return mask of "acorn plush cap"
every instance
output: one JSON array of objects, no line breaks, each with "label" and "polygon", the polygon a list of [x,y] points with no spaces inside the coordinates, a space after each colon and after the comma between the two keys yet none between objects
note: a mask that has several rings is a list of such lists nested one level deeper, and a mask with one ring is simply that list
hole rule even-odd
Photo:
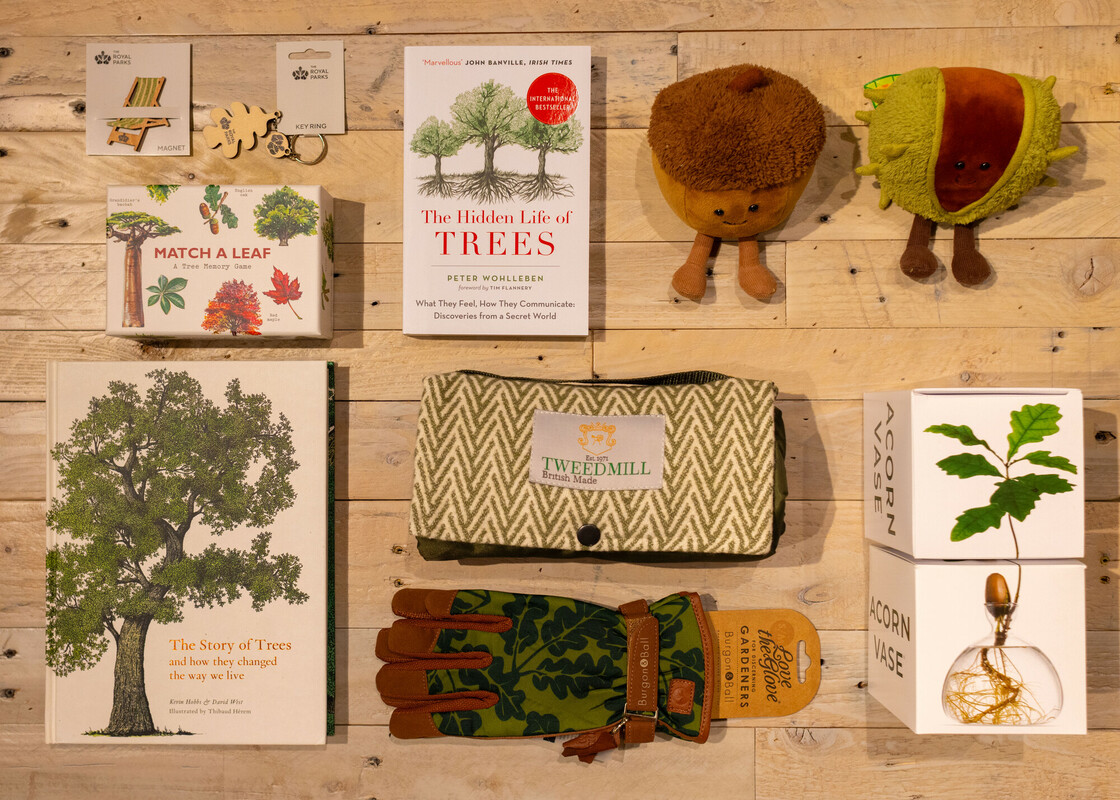
[{"label": "acorn plush cap", "polygon": [[651,149],[661,168],[672,178],[690,188],[705,191],[770,188],[792,183],[812,168],[823,147],[825,135],[824,116],[820,103],[801,83],[782,73],[754,65],[741,65],[704,72],[668,86],[659,93],[653,104],[648,136]]}]

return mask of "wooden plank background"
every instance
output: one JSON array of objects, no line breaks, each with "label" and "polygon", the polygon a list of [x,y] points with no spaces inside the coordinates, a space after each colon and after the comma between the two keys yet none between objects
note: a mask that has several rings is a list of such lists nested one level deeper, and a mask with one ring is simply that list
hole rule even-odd
[{"label": "wooden plank background", "polygon": [[[1115,0],[949,0],[920,4],[876,0],[533,2],[509,0],[305,4],[283,1],[223,5],[93,0],[29,6],[3,0],[0,40],[0,797],[456,798],[685,797],[1117,797],[1116,759],[1120,749],[1120,331],[1120,4]],[[43,745],[45,364],[46,360],[281,358],[331,358],[340,364],[338,520],[339,735],[324,748],[62,746]],[[869,389],[1000,385],[1076,386],[1086,393],[1088,736],[914,736],[867,694],[864,644],[866,583],[860,495],[860,398]],[[594,561],[426,563],[415,552],[406,524],[420,378],[430,372],[466,368],[552,377],[625,376],[703,367],[776,380],[789,432],[789,531],[771,559],[743,565],[633,565]],[[413,585],[547,591],[613,604],[691,587],[722,608],[782,606],[801,609],[823,633],[823,684],[815,701],[792,717],[719,723],[705,746],[666,740],[611,754],[590,767],[560,759],[557,746],[541,742],[400,742],[387,737],[387,710],[375,695],[373,643],[395,589]],[[590,44],[593,55],[591,335],[584,340],[416,339],[401,335],[402,47],[433,43]],[[336,335],[330,343],[142,343],[103,336],[105,185],[151,183],[322,183],[337,198]],[[967,64],[1056,78],[1065,143],[1081,146],[1079,155],[1054,166],[1059,185],[1032,193],[1015,209],[980,224],[980,246],[997,270],[994,282],[965,289],[941,272],[918,284],[896,269],[910,221],[901,209],[878,210],[878,188],[852,170],[866,159],[866,128],[854,118],[865,80],[919,66]],[[692,238],[659,197],[644,133],[654,95],[677,77],[745,61],[782,69],[808,85],[823,102],[830,131],[813,179],[788,223],[763,237],[762,256],[781,282],[769,303],[754,302],[735,287],[733,247],[712,260],[712,287],[701,305],[675,298],[668,285]],[[348,135],[332,137],[327,160],[311,168],[247,153],[232,162],[205,148],[197,132],[191,158],[85,157],[84,51],[88,41],[173,37],[193,44],[193,115],[197,130],[216,104],[274,104],[273,52],[279,38],[342,37],[346,47]],[[952,239],[941,229],[933,250],[946,263]]]}]

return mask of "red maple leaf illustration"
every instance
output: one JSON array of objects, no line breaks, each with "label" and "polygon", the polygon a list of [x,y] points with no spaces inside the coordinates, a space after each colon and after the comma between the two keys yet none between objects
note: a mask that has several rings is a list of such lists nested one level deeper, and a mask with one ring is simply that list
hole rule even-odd
[{"label": "red maple leaf illustration", "polygon": [[301,298],[302,294],[299,288],[299,279],[289,280],[289,275],[274,267],[274,273],[271,279],[275,290],[263,292],[264,295],[270,298],[278,305],[288,305],[298,319],[302,319],[290,302]]}]

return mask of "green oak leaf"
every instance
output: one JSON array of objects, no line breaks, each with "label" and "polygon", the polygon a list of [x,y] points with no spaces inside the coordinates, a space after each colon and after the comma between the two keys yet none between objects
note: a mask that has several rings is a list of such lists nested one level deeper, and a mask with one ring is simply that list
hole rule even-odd
[{"label": "green oak leaf", "polygon": [[528,736],[556,734],[561,731],[559,719],[554,714],[542,714],[536,711],[532,711],[527,714],[525,721],[525,728],[522,735]]},{"label": "green oak leaf", "polygon": [[1052,474],[1047,474],[1028,473],[1015,479],[1041,496],[1043,494],[1057,494],[1071,492],[1074,487],[1065,478]]},{"label": "green oak leaf", "polygon": [[1056,405],[1047,403],[1032,405],[1025,405],[1018,411],[1011,411],[1010,418],[1012,431],[1008,436],[1009,447],[1007,459],[1011,459],[1023,444],[1043,441],[1043,438],[1059,431],[1057,421],[1063,417]]},{"label": "green oak leaf", "polygon": [[476,711],[459,711],[433,715],[440,732],[446,735],[471,736],[482,727],[481,715]]},{"label": "green oak leaf", "polygon": [[937,462],[937,466],[950,475],[954,475],[963,479],[983,475],[998,477],[1003,477],[1002,473],[982,455],[978,454],[963,453],[951,456]]},{"label": "green oak leaf", "polygon": [[532,687],[542,693],[547,692],[559,700],[565,700],[570,695],[576,698],[585,698],[594,690],[600,690],[625,683],[625,672],[621,665],[605,653],[601,653],[597,659],[589,652],[581,652],[574,660],[570,658],[544,659],[537,670],[531,676]]},{"label": "green oak leaf", "polygon": [[1027,454],[1020,459],[1035,465],[1048,467],[1063,470],[1076,474],[1078,471],[1076,466],[1066,458],[1061,456],[1052,455],[1050,451],[1044,450],[1039,450]]},{"label": "green oak leaf", "polygon": [[1019,521],[1024,521],[1035,506],[1040,496],[1032,487],[1018,478],[1012,478],[998,483],[995,491],[990,498],[991,503],[997,506]]},{"label": "green oak leaf", "polygon": [[962,541],[987,529],[1000,527],[1004,513],[1003,509],[993,504],[986,506],[968,509],[956,518],[957,522],[950,534],[951,541]]},{"label": "green oak leaf", "polygon": [[965,425],[937,424],[926,428],[924,432],[929,432],[944,435],[956,439],[966,446],[983,446],[988,447],[988,443],[984,440],[976,436],[969,426]]}]

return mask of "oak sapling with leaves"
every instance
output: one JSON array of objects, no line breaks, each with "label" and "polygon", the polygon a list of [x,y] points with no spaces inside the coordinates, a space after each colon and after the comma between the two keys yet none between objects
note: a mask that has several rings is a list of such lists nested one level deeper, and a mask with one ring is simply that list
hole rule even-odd
[{"label": "oak sapling with leaves", "polygon": [[[925,428],[926,432],[948,436],[968,447],[980,447],[995,459],[995,463],[982,453],[968,452],[951,455],[936,463],[945,473],[964,479],[984,477],[997,479],[987,505],[967,509],[958,517],[949,538],[959,542],[992,528],[1000,528],[1006,516],[1018,560],[1020,549],[1014,521],[1024,522],[1043,495],[1072,492],[1074,487],[1066,478],[1051,472],[1030,472],[1013,476],[1012,468],[1022,463],[1077,474],[1077,467],[1069,459],[1046,450],[1035,450],[1019,455],[1024,445],[1040,442],[1059,431],[1060,409],[1052,403],[1039,403],[1011,411],[1007,453],[1001,457],[986,440],[979,438],[968,425],[939,424]],[[988,577],[985,603],[997,626],[992,644],[966,649],[949,670],[943,690],[943,705],[950,718],[967,723],[1008,724],[1038,724],[1048,719],[1010,655],[1025,648],[1004,648],[1020,596],[1022,569],[1019,565],[1014,596],[1010,594],[1004,577],[996,572]]]},{"label": "oak sapling with leaves", "polygon": [[1032,472],[1015,476],[1011,474],[1012,467],[1021,462],[1077,474],[1077,467],[1065,457],[1053,454],[1048,450],[1036,450],[1018,456],[1023,445],[1040,442],[1046,437],[1059,432],[1058,421],[1063,417],[1056,404],[1042,403],[1023,406],[1020,410],[1011,412],[1007,456],[1000,456],[985,440],[981,439],[966,425],[941,424],[928,427],[925,431],[950,437],[969,447],[981,447],[995,458],[995,464],[982,453],[959,453],[936,463],[946,473],[960,478],[989,477],[998,479],[988,505],[967,509],[959,516],[950,534],[951,541],[961,541],[991,528],[1000,528],[1006,515],[1015,547],[1015,557],[1019,556],[1019,546],[1013,520],[1025,521],[1042,495],[1067,493],[1073,490],[1073,485],[1058,474]]}]

